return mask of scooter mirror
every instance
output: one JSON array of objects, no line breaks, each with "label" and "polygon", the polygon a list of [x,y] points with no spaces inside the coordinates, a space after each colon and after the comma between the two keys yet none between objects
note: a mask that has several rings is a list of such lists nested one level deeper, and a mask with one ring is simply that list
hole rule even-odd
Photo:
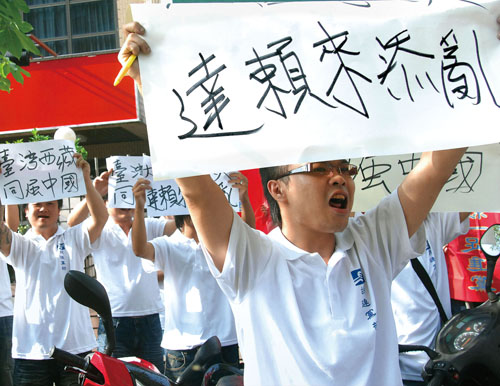
[{"label": "scooter mirror", "polygon": [[106,331],[107,343],[105,354],[110,356],[115,347],[115,337],[110,304],[106,290],[97,280],[79,271],[71,270],[65,275],[64,284],[65,290],[75,301],[96,311],[99,315]]},{"label": "scooter mirror", "polygon": [[492,286],[493,276],[494,271],[497,260],[500,255],[500,224],[496,224],[489,227],[483,234],[480,240],[480,246],[481,250],[486,257],[487,265],[487,275],[485,285],[485,289],[487,294],[490,301],[494,302],[498,301],[499,297],[496,293],[493,292],[491,286]]},{"label": "scooter mirror", "polygon": [[79,303],[96,311],[100,316],[104,317],[111,316],[111,311],[108,297],[106,291],[101,283],[80,271],[71,270],[65,275],[64,284],[65,289],[72,298]]},{"label": "scooter mirror", "polygon": [[485,231],[480,240],[480,245],[481,249],[486,256],[495,257],[500,257],[500,224],[496,224],[491,226]]}]

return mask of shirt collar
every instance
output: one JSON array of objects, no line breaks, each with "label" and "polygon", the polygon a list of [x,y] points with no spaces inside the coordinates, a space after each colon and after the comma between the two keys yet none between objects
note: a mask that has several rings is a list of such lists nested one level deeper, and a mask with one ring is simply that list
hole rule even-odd
[{"label": "shirt collar", "polygon": [[[24,236],[28,238],[33,240],[38,239],[45,241],[46,240],[40,235],[35,233],[32,228],[29,228],[27,232],[26,232]],[[64,233],[64,229],[62,228],[58,225],[58,227],[55,233],[47,240],[46,241],[48,241],[55,237]]]},{"label": "shirt collar", "polygon": [[270,238],[283,246],[287,248],[286,257],[287,260],[295,260],[299,258],[305,256],[312,254],[303,250],[295,245],[286,238],[279,227],[277,227],[272,230],[268,234]]},{"label": "shirt collar", "polygon": [[[311,253],[303,250],[295,245],[286,238],[278,226],[269,232],[268,236],[273,240],[286,247],[289,251],[286,256],[286,260],[295,260],[301,257],[306,255],[310,255]],[[332,257],[341,252],[341,255],[344,255],[344,251],[352,248],[354,244],[354,240],[350,229],[351,219],[350,219],[349,223],[345,230],[341,232],[335,233],[336,246],[334,251]],[[337,258],[333,260],[339,260]]]}]

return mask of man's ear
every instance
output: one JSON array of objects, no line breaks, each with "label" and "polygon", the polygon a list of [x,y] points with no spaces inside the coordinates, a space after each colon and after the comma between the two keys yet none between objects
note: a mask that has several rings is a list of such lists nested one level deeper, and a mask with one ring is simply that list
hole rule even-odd
[{"label": "man's ear", "polygon": [[279,181],[275,180],[269,180],[267,184],[267,187],[269,192],[274,199],[278,202],[280,202],[286,199],[286,192],[284,188],[284,184]]}]

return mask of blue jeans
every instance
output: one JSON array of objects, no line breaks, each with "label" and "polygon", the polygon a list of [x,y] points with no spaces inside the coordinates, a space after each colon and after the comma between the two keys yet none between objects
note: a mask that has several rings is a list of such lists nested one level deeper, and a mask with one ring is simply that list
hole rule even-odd
[{"label": "blue jeans", "polygon": [[[194,357],[199,347],[188,350],[166,350],[165,374],[170,380],[175,381],[194,359]],[[239,365],[239,354],[238,345],[236,344],[222,347],[222,356],[225,363],[238,367]]]},{"label": "blue jeans", "polygon": [[13,316],[7,316],[3,317],[0,317],[0,385],[5,386],[12,386],[13,361],[11,355],[12,340],[12,336]]},{"label": "blue jeans", "polygon": [[[15,386],[53,386],[54,384],[57,386],[78,386],[78,374],[64,371],[64,364],[53,359],[40,360],[14,359],[14,370],[13,381]],[[84,357],[91,352],[79,354],[79,356]]]},{"label": "blue jeans", "polygon": [[[134,356],[141,358],[152,363],[162,372],[164,367],[163,350],[161,346],[162,332],[159,316],[159,314],[154,314],[150,315],[137,317],[113,317],[113,324],[115,328],[116,346],[111,356],[116,358]],[[103,353],[106,345],[106,337],[104,327],[101,320],[98,329],[98,350]]]}]

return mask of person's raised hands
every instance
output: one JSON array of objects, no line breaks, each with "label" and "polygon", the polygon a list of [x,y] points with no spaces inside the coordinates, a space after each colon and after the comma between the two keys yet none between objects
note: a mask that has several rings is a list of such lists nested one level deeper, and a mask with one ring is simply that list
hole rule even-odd
[{"label": "person's raised hands", "polygon": [[248,179],[240,172],[234,172],[230,174],[229,175],[230,178],[228,182],[230,183],[233,188],[237,188],[239,189],[239,193],[240,201],[242,201],[248,190]]},{"label": "person's raised hands", "polygon": [[[151,49],[143,37],[145,30],[141,24],[137,22],[132,22],[124,25],[123,29],[125,40],[118,55],[118,59],[122,66],[124,65],[131,54],[138,56],[142,54],[147,54],[151,52]],[[140,86],[142,85],[140,75],[139,64],[136,59],[128,71],[127,75],[131,77]]]},{"label": "person's raised hands", "polygon": [[103,198],[107,193],[108,191],[108,186],[109,178],[113,170],[114,169],[110,169],[110,170],[103,172],[97,177],[94,179],[93,184],[96,189]]},{"label": "person's raised hands", "polygon": [[84,159],[80,153],[74,153],[73,157],[75,158],[75,162],[76,166],[82,169],[83,174],[85,178],[89,178],[90,180],[90,164]]},{"label": "person's raised hands", "polygon": [[150,185],[150,181],[146,179],[142,178],[141,178],[137,180],[132,189],[132,191],[134,195],[136,204],[136,208],[140,208],[143,209],[145,205],[146,200],[146,196],[145,191],[148,190],[152,189]]}]

